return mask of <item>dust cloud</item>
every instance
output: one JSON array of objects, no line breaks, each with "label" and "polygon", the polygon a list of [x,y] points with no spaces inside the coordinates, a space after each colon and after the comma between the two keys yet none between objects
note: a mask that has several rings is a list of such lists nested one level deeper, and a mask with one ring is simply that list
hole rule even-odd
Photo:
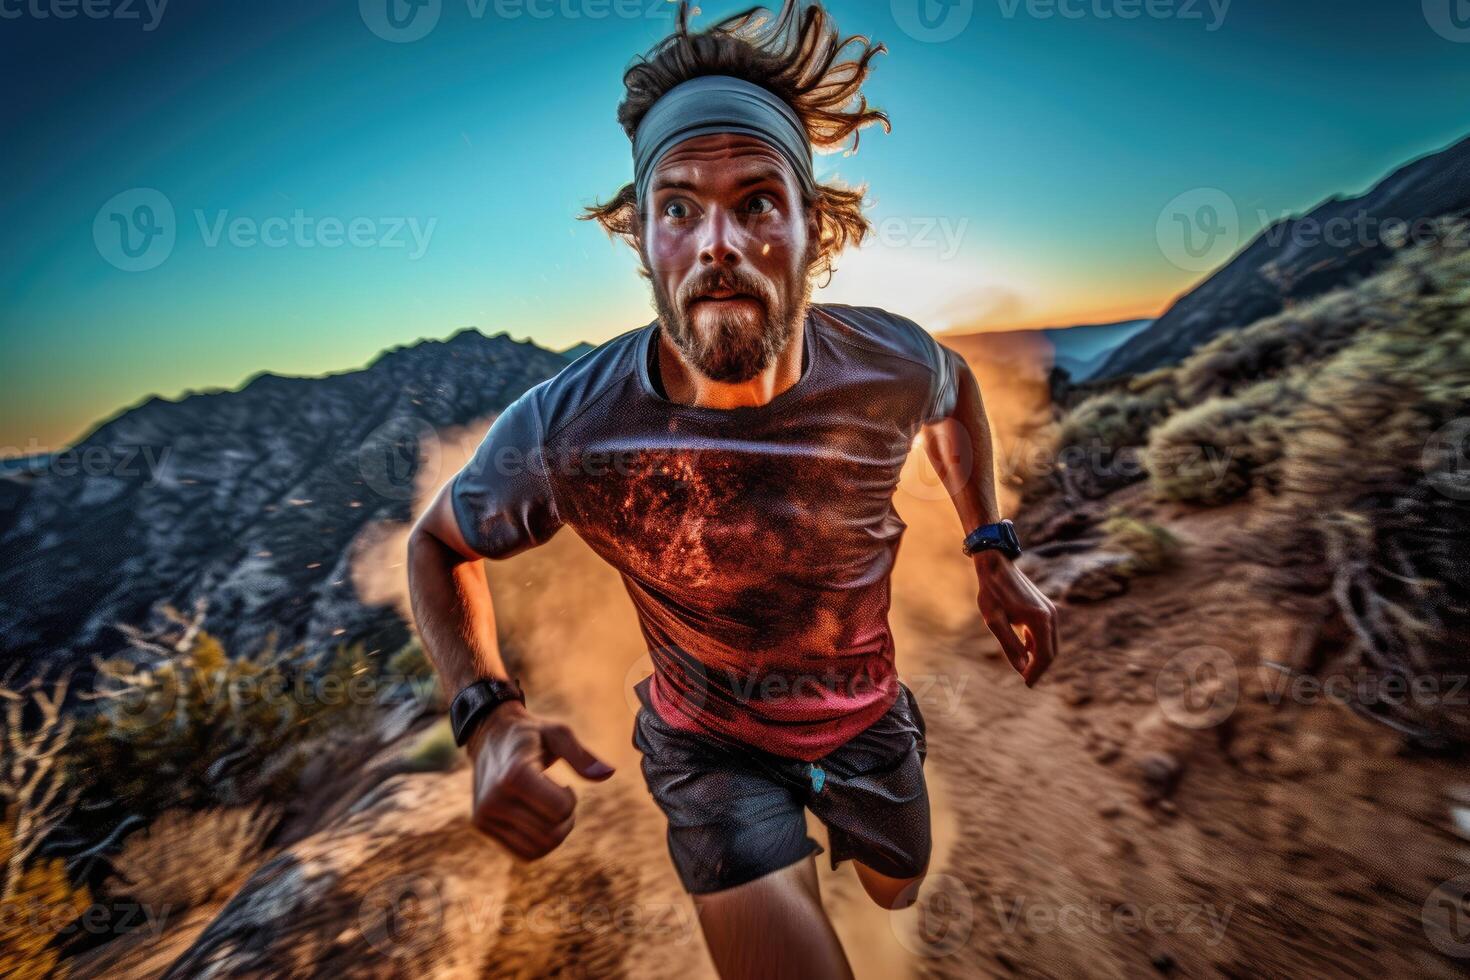
[{"label": "dust cloud", "polygon": [[[573,532],[564,528],[547,543],[508,560],[486,562],[503,656],[521,681],[536,712],[566,721],[587,746],[619,770],[612,782],[633,782],[639,839],[659,836],[663,818],[643,788],[631,732],[639,705],[632,687],[652,671],[633,607],[617,572],[600,560]],[[899,668],[926,713],[955,710],[961,693],[941,654],[930,654],[930,637],[972,630],[977,617],[973,568],[958,548],[964,530],[928,459],[920,437],[902,476],[894,502],[908,526],[894,571],[891,617]],[[917,930],[916,911],[892,914],[867,901],[849,865],[832,873],[823,855],[817,859],[827,905],[859,976],[903,975],[915,970],[917,945],[902,938]],[[999,456],[1015,455],[1018,440],[1045,414],[1046,351],[1022,351],[1019,358],[980,360],[956,346],[976,366]],[[364,602],[394,604],[411,623],[404,552],[410,525],[384,522],[365,530],[356,549],[352,578]],[[413,512],[416,516],[470,457],[492,421],[487,419],[465,427],[439,431],[437,444],[428,448],[414,494]],[[939,773],[929,766],[936,838],[932,874],[943,874],[958,827]],[[631,827],[579,825],[578,833],[607,835],[594,848],[611,859],[634,833]],[[645,886],[662,893],[676,887],[665,853],[646,853],[637,859],[660,867],[645,873]],[[561,763],[552,774],[588,798],[609,790],[582,783]],[[711,974],[702,949],[696,949],[684,969]],[[974,651],[976,656],[1000,656],[994,646]],[[1009,514],[1014,502],[1002,487],[1003,509]],[[813,821],[812,836],[825,842],[825,832]]]}]

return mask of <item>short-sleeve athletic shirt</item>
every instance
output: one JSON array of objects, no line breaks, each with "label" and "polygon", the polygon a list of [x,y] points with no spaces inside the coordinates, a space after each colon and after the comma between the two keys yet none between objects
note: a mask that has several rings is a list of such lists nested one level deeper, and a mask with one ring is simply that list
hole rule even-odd
[{"label": "short-sleeve athletic shirt", "polygon": [[898,693],[889,625],[890,576],[905,525],[892,504],[899,476],[919,428],[950,415],[956,402],[958,357],[912,321],[876,308],[812,303],[805,320],[803,370],[798,382],[763,406],[721,409],[671,403],[654,384],[649,365],[659,328],[656,321],[605,343],[518,398],[499,415],[471,460],[452,482],[453,508],[467,543],[486,558],[504,558],[544,542],[566,524],[620,573],[636,610],[654,669],[650,690],[653,707],[668,725],[798,759],[815,761],[882,718]]}]

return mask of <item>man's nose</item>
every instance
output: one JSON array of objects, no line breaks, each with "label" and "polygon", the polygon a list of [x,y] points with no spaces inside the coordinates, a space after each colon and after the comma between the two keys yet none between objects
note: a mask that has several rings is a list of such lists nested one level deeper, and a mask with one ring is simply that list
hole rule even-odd
[{"label": "man's nose", "polygon": [[731,266],[738,264],[741,258],[740,248],[743,237],[743,228],[725,208],[713,208],[708,212],[704,225],[699,256],[700,264],[706,266],[718,265]]}]

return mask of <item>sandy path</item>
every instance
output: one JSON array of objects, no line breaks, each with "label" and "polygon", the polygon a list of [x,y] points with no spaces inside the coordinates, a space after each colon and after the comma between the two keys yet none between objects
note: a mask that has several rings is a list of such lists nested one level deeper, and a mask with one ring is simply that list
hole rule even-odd
[{"label": "sandy path", "polygon": [[[895,571],[893,609],[900,673],[918,696],[928,724],[936,849],[927,896],[916,909],[890,915],[867,902],[850,868],[822,873],[823,895],[859,978],[1025,976],[1460,976],[1426,938],[1441,925],[1429,897],[1437,885],[1470,869],[1451,824],[1448,794],[1470,797],[1463,765],[1403,753],[1396,738],[1331,703],[1272,703],[1256,670],[1261,658],[1290,660],[1295,614],[1271,607],[1251,585],[1253,571],[1228,544],[1248,515],[1240,508],[1155,514],[1186,541],[1179,569],[1135,582],[1127,596],[1062,610],[1063,656],[1042,686],[1028,692],[1004,663],[974,610],[971,566],[957,553],[958,523],[947,501],[915,472],[899,491],[898,508],[910,526]],[[502,634],[539,711],[562,717],[620,772],[605,784],[584,785],[563,767],[559,775],[581,794],[578,826],[561,850],[533,865],[516,865],[469,828],[467,772],[399,777],[353,817],[294,848],[308,869],[321,870],[309,914],[274,918],[256,964],[290,964],[300,975],[559,976],[712,978],[713,971],[665,849],[663,819],[645,790],[630,737],[637,704],[630,687],[650,670],[630,604],[619,579],[566,531],[545,547],[489,568]],[[1203,644],[1227,659],[1236,706],[1212,726],[1184,728],[1163,715],[1156,681],[1171,659]],[[83,966],[82,975],[154,976],[199,935],[210,916],[197,910],[158,943],[113,945]],[[364,938],[362,912],[386,883],[404,875],[430,890],[425,920],[406,922],[386,946]]]}]

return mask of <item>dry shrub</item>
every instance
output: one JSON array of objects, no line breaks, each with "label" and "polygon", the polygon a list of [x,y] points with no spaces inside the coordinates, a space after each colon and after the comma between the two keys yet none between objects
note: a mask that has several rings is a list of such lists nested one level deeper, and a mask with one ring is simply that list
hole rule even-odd
[{"label": "dry shrub", "polygon": [[1034,499],[1059,489],[1070,497],[1097,498],[1143,477],[1138,459],[1153,425],[1166,417],[1173,403],[1172,389],[1164,382],[1138,390],[1120,389],[1095,395],[1080,403],[1063,418],[1058,426],[1050,457],[1056,465],[1025,476],[1026,497]]},{"label": "dry shrub", "polygon": [[1215,506],[1245,495],[1254,485],[1271,489],[1275,482],[1275,466],[1282,452],[1279,416],[1300,402],[1300,391],[1289,382],[1272,380],[1254,385],[1235,397],[1213,397],[1200,404],[1175,413],[1151,432],[1144,461],[1155,494],[1160,498]]},{"label": "dry shrub", "polygon": [[1402,304],[1393,295],[1397,287],[1391,275],[1368,281],[1356,289],[1333,291],[1245,327],[1219,334],[1190,355],[1177,369],[1177,385],[1182,401],[1193,404],[1207,398],[1230,395],[1267,379],[1286,374],[1306,363],[1323,359],[1350,343],[1362,329],[1383,326]]},{"label": "dry shrub", "polygon": [[304,760],[298,749],[326,730],[362,727],[378,708],[376,666],[357,646],[339,649],[319,668],[302,660],[300,650],[279,650],[271,644],[251,656],[230,657],[215,638],[201,630],[190,633],[186,642],[148,661],[122,657],[98,663],[97,708],[82,721],[73,744],[72,765],[87,786],[91,806],[117,808],[147,820],[175,806],[239,805],[289,791]]},{"label": "dry shrub", "polygon": [[1295,578],[1290,587],[1329,592],[1348,643],[1339,656],[1380,690],[1418,689],[1424,696],[1382,698],[1355,706],[1423,741],[1470,740],[1470,660],[1461,638],[1470,634],[1470,563],[1464,559],[1470,528],[1470,255],[1464,222],[1442,221],[1437,238],[1400,251],[1389,266],[1375,276],[1210,341],[1168,374],[1158,372],[1080,404],[1061,422],[1062,442],[1092,439],[1115,446],[1148,438],[1144,464],[1158,496],[1210,506],[1256,491],[1267,516],[1263,534]]},{"label": "dry shrub", "polygon": [[176,809],[165,812],[147,830],[129,836],[120,854],[112,862],[117,878],[110,888],[167,915],[206,903],[246,873],[260,855],[264,841],[277,821],[277,810],[263,807],[233,807],[200,811]]},{"label": "dry shrub", "polygon": [[64,975],[58,938],[92,903],[86,887],[73,887],[61,859],[34,860],[22,869],[10,861],[17,848],[13,812],[7,812],[0,824],[0,868],[6,869],[4,882],[0,884],[0,975],[11,980],[35,980]]},{"label": "dry shrub", "polygon": [[1470,250],[1426,247],[1407,255],[1397,272],[1406,291],[1404,316],[1390,326],[1361,336],[1314,373],[1300,406],[1284,420],[1279,491],[1271,507],[1282,539],[1299,541],[1325,564],[1336,605],[1351,638],[1347,653],[1381,684],[1390,679],[1421,686],[1421,694],[1361,707],[1426,738],[1470,739],[1470,711],[1463,685],[1470,663],[1462,638],[1470,632],[1470,563],[1465,562],[1466,541],[1470,541],[1470,485],[1466,465],[1467,434],[1470,430]]}]

